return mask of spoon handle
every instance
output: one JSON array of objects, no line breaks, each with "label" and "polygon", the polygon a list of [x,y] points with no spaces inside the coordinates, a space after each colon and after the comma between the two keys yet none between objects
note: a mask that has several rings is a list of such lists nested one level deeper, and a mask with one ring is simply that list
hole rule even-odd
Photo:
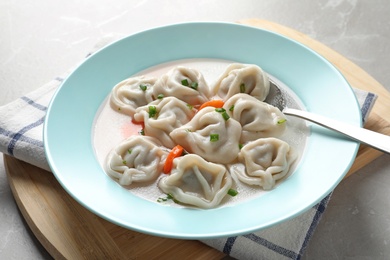
[{"label": "spoon handle", "polygon": [[327,128],[334,130],[347,136],[355,140],[368,145],[383,152],[390,154],[390,136],[389,136],[372,131],[356,126],[348,124],[342,122],[305,111],[295,109],[285,108],[283,111],[284,114],[299,117],[307,120]]}]

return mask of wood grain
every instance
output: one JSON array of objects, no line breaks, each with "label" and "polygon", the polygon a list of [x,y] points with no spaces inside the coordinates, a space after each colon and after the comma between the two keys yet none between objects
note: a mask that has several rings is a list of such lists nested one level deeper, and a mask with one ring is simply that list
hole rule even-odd
[{"label": "wood grain", "polygon": [[98,217],[83,207],[67,194],[52,174],[41,169],[4,154],[5,167],[11,188],[17,203],[26,221],[38,239],[52,256],[57,259],[151,259],[155,258],[160,259],[208,259],[223,259],[224,254],[198,241],[172,239],[156,237],[139,233],[117,226]]},{"label": "wood grain", "polygon": [[[4,160],[10,185],[18,206],[32,231],[42,244],[54,258],[59,259],[209,259],[218,259],[225,258],[224,254],[197,241],[162,238],[139,233],[119,227],[98,217],[83,207],[67,194],[51,173],[38,168],[9,156],[4,155]],[[353,87],[373,92],[380,95],[367,121],[366,128],[389,135],[390,131],[390,95],[378,82],[353,63],[329,48],[301,33],[272,22],[256,19],[241,20],[239,23],[258,27],[277,32],[302,43],[321,54],[338,68]],[[347,176],[364,166],[382,154],[382,153],[366,146],[362,145],[355,161]]]}]

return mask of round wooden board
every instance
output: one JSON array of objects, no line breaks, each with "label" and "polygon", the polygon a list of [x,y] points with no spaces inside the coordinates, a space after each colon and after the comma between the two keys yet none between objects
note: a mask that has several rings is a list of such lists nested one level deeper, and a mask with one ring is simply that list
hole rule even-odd
[{"label": "round wooden board", "polygon": [[136,259],[177,259],[223,259],[224,254],[198,241],[170,239],[152,236],[135,232],[115,225],[98,217],[86,209],[68,195],[51,173],[6,155],[4,155],[6,169],[13,194],[22,213],[28,224],[38,239],[53,257],[57,259]]},{"label": "round wooden board", "polygon": [[[225,258],[224,254],[198,241],[169,239],[139,233],[117,226],[98,217],[83,207],[67,194],[51,173],[16,159],[10,156],[3,155],[9,182],[16,201],[23,215],[36,237],[55,259],[78,259],[82,258],[103,259],[156,259],[165,259],[169,258],[180,259],[218,259]],[[339,54],[320,43],[298,32],[283,26],[268,21],[256,19],[241,20],[239,23],[258,27],[277,32],[300,42],[324,56],[340,70],[353,87],[377,93],[379,97],[366,123],[366,127],[375,131],[390,135],[390,95],[380,84],[360,68]],[[366,146],[361,146],[357,158],[348,175],[354,172],[379,156],[382,153]]]}]

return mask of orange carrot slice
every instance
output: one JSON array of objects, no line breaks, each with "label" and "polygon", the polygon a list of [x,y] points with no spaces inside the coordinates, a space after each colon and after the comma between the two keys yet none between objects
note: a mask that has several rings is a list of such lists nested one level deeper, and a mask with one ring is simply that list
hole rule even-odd
[{"label": "orange carrot slice", "polygon": [[214,100],[210,100],[204,103],[200,106],[199,110],[204,109],[202,108],[210,106],[213,107],[218,108],[222,108],[224,104],[224,101],[223,100],[215,99]]},{"label": "orange carrot slice", "polygon": [[173,164],[173,160],[178,157],[182,155],[184,150],[185,149],[181,146],[180,145],[176,145],[171,151],[168,155],[163,168],[163,172],[166,174],[168,174],[171,172]]}]

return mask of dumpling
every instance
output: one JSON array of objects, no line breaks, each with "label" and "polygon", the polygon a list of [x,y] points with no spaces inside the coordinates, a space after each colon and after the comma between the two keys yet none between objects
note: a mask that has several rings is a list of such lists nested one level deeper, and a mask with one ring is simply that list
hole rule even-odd
[{"label": "dumpling", "polygon": [[164,193],[169,194],[177,201],[181,203],[191,205],[202,208],[213,208],[219,205],[222,200],[227,194],[232,185],[232,179],[226,168],[222,165],[208,162],[199,156],[194,154],[190,154],[174,159],[172,171],[170,175],[161,179],[158,184],[159,187]]},{"label": "dumpling", "polygon": [[114,108],[114,109],[119,111],[119,112],[133,116],[136,108],[147,104],[153,100],[153,93],[152,89],[157,79],[152,77],[138,76],[140,77],[133,77],[125,80],[119,83],[112,89],[110,98],[111,104]]},{"label": "dumpling", "polygon": [[175,144],[169,135],[171,131],[187,123],[192,119],[196,112],[196,110],[190,105],[174,97],[164,97],[164,98],[156,100],[145,106],[137,108],[134,117],[135,121],[140,122],[144,122],[144,129],[145,135],[154,137],[159,139],[163,145],[169,148],[173,148]]},{"label": "dumpling", "polygon": [[217,112],[218,109],[211,107],[206,107],[197,112],[190,122],[172,131],[170,135],[174,142],[182,146],[188,153],[194,153],[199,155],[208,161],[222,164],[232,162],[237,158],[239,150],[239,141],[242,129],[240,123],[233,119],[232,118],[226,119],[221,112]]},{"label": "dumpling", "polygon": [[225,101],[229,98],[238,93],[246,93],[252,96],[261,101],[264,101],[267,96],[269,92],[270,84],[267,74],[257,65],[243,64],[234,63],[229,65],[213,86],[213,94],[218,96]]},{"label": "dumpling", "polygon": [[262,138],[247,144],[242,148],[238,156],[239,160],[245,167],[240,167],[240,164],[232,165],[230,169],[231,174],[235,174],[241,182],[251,185],[259,185],[265,190],[271,190],[275,185],[275,181],[276,181],[284,177],[288,174],[292,164],[296,159],[296,155],[287,143],[277,138]]},{"label": "dumpling", "polygon": [[155,97],[162,95],[166,97],[170,96],[174,96],[183,101],[194,106],[202,104],[207,101],[210,97],[210,89],[203,76],[198,70],[185,67],[179,66],[172,69],[158,79],[153,89],[153,93]]},{"label": "dumpling", "polygon": [[164,162],[168,152],[163,150],[160,143],[157,139],[150,137],[133,135],[116,146],[108,155],[106,160],[105,169],[108,175],[118,180],[120,185],[129,185],[134,182],[146,182],[156,180],[162,171],[163,163]]},{"label": "dumpling", "polygon": [[229,116],[241,123],[242,128],[241,143],[244,143],[255,140],[259,138],[270,137],[278,137],[282,135],[286,128],[286,117],[278,108],[258,100],[255,98],[246,94],[236,94],[227,100],[223,106]]}]

